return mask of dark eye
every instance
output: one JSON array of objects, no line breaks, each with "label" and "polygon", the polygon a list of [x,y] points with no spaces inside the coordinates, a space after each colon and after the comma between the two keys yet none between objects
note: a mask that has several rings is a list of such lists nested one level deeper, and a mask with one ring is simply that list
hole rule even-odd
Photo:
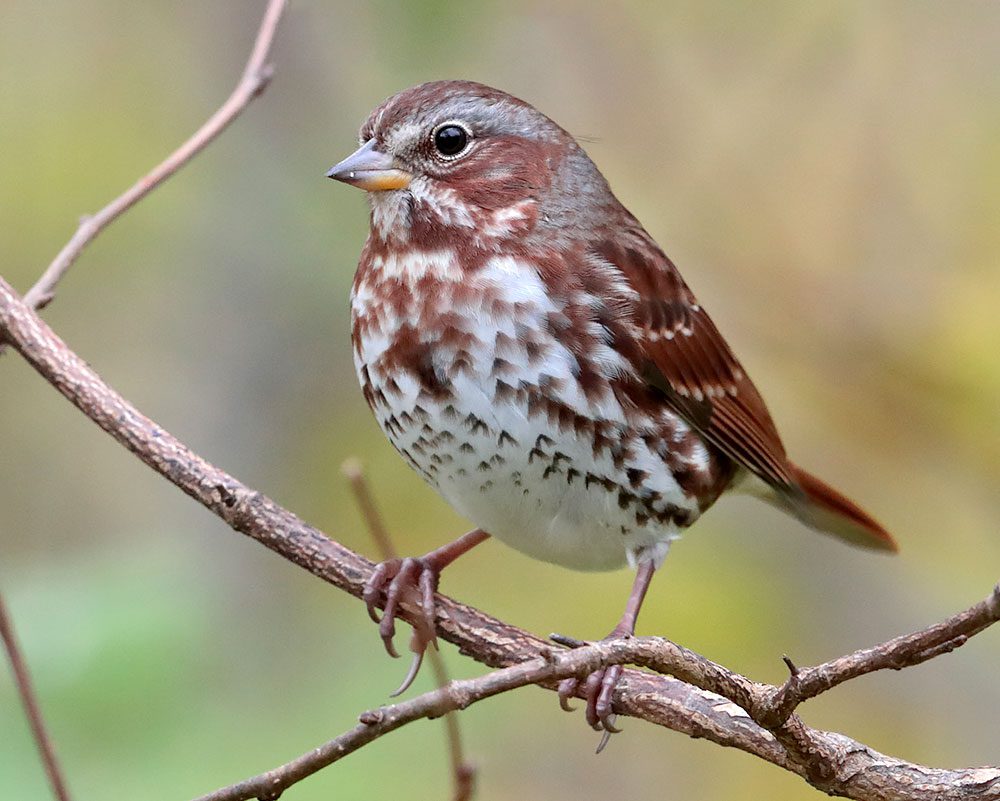
[{"label": "dark eye", "polygon": [[434,146],[441,155],[448,157],[456,156],[466,148],[469,138],[467,130],[456,124],[444,124],[434,132]]}]

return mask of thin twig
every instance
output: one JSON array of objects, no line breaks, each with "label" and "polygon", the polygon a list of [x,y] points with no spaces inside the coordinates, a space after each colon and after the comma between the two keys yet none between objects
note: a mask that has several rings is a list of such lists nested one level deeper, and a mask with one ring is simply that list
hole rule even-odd
[{"label": "thin twig", "polygon": [[256,798],[275,798],[286,788],[378,738],[395,730],[406,724],[424,718],[434,718],[466,708],[472,704],[498,694],[539,682],[551,683],[569,676],[591,671],[606,664],[620,664],[629,660],[631,643],[625,640],[607,641],[546,659],[541,657],[492,672],[474,679],[451,681],[440,687],[409,700],[366,712],[359,716],[360,724],[330,741],[275,769],[201,797],[195,801],[243,801]]},{"label": "thin twig", "polygon": [[[383,560],[390,560],[398,557],[393,541],[378,509],[364,473],[360,460],[353,458],[343,462],[342,471],[347,478],[367,528]],[[445,713],[442,721],[445,726],[453,781],[453,801],[468,801],[474,796],[476,767],[465,758],[458,716],[452,712]],[[441,653],[433,646],[427,649],[427,653],[438,687],[443,687],[450,681]]]},{"label": "thin twig", "polygon": [[0,635],[10,662],[20,698],[22,702],[54,796],[59,801],[70,801],[70,795],[56,756],[53,744],[47,731],[26,663],[18,642],[11,618],[7,609],[2,592],[0,595]]},{"label": "thin twig", "polygon": [[367,530],[374,542],[383,561],[398,558],[398,553],[386,526],[378,509],[364,474],[363,466],[358,458],[352,458],[345,461],[341,467],[341,471],[347,479]]},{"label": "thin twig", "polygon": [[[445,727],[449,753],[449,759],[453,780],[453,801],[469,801],[475,796],[476,780],[476,766],[465,757],[458,715],[454,710],[444,714],[442,721]],[[444,687],[449,683],[449,677],[440,656],[435,649],[431,654],[430,663],[438,687]]]},{"label": "thin twig", "polygon": [[273,70],[267,63],[278,23],[287,4],[287,0],[270,0],[267,7],[252,50],[237,86],[229,97],[205,123],[184,143],[131,187],[95,214],[82,218],[76,231],[38,280],[24,296],[25,303],[40,310],[54,299],[56,287],[87,245],[111,223],[175,173],[224,131],[227,126],[258,96],[262,93],[272,78]]},{"label": "thin twig", "polygon": [[[894,638],[873,647],[862,649],[814,667],[796,668],[787,681],[762,705],[761,718],[769,723],[779,724],[788,718],[799,704],[851,679],[876,671],[888,669],[898,670],[918,664],[964,645],[971,637],[1000,620],[1000,583],[986,598],[968,609],[920,631]],[[792,663],[785,657],[787,665]]]},{"label": "thin twig", "polygon": [[[623,638],[587,644],[570,651],[554,652],[550,649],[525,662],[495,671],[473,679],[451,681],[439,688],[406,701],[363,713],[359,718],[360,725],[287,763],[260,775],[200,797],[195,801],[243,801],[254,798],[275,797],[288,787],[382,736],[418,719],[439,717],[498,694],[533,684],[554,684],[563,678],[586,675],[602,667],[619,664],[636,663],[658,670],[678,669],[684,672],[704,671],[706,675],[713,672],[712,663],[665,640],[658,638]],[[691,662],[686,668],[677,667],[690,658]]]},{"label": "thin twig", "polygon": [[[615,713],[639,717],[668,728],[746,751],[797,774],[828,794],[863,800],[889,798],[904,801],[1000,801],[1000,767],[951,770],[927,767],[883,755],[845,736],[808,727],[795,714],[774,729],[760,725],[746,709],[759,710],[780,688],[757,684],[668,641],[638,638],[629,641],[627,662],[667,672],[678,679],[626,669],[613,699]],[[47,382],[140,459],[231,526],[317,576],[359,598],[373,571],[372,563],[304,523],[292,513],[213,466],[132,406],[51,331],[44,321],[0,277],[0,332]],[[503,667],[540,658],[547,663],[553,660],[550,643],[440,594],[436,596],[435,623],[438,636],[458,646],[461,652],[491,667]],[[970,615],[978,618],[972,635],[996,620],[1000,610],[991,599],[932,628],[935,642],[966,625]],[[894,640],[860,658],[877,669],[893,666],[882,662]],[[401,618],[411,623],[419,620],[420,608],[408,601],[400,606]],[[542,681],[542,686],[554,690],[553,682]]]}]

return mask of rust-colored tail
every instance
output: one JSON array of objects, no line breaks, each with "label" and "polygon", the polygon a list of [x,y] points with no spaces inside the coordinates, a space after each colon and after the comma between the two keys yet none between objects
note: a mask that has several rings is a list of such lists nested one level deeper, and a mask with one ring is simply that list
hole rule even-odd
[{"label": "rust-colored tail", "polygon": [[834,535],[859,546],[896,552],[899,548],[892,536],[876,521],[856,504],[813,475],[794,465],[790,465],[795,479],[804,494],[804,503],[800,500],[795,505],[797,515],[813,528]]}]

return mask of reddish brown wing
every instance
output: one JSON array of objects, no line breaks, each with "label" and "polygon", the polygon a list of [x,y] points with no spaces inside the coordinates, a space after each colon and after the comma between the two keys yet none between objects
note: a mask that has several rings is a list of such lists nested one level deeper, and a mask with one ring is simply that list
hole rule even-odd
[{"label": "reddish brown wing", "polygon": [[778,489],[796,495],[799,491],[783,446],[764,401],[708,315],[703,310],[673,264],[642,230],[633,230],[597,245],[594,252],[619,269],[639,296],[633,319],[640,331],[638,349],[646,361],[641,367],[646,382],[662,391],[667,403],[707,439],[710,443]]}]

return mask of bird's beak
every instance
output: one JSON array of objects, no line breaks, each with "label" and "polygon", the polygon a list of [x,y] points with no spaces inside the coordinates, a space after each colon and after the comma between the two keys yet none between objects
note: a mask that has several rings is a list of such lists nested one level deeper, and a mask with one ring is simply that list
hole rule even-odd
[{"label": "bird's beak", "polygon": [[398,167],[393,157],[376,149],[375,140],[371,139],[349,156],[326,172],[327,177],[370,191],[380,191],[404,189],[409,185],[413,177],[411,173]]}]

